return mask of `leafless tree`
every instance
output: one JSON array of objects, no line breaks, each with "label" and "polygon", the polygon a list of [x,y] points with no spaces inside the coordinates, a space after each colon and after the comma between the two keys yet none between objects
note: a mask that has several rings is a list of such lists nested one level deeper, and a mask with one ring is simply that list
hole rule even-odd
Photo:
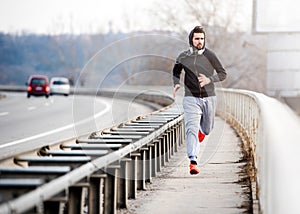
[{"label": "leafless tree", "polygon": [[181,7],[174,7],[174,4],[164,4],[157,8],[154,12],[160,19],[160,23],[164,25],[166,29],[172,30],[178,32],[182,39],[187,40],[188,33],[192,26],[189,24],[193,23],[204,26],[207,32],[207,46],[215,51],[221,60],[229,74],[227,79],[222,85],[226,87],[230,87],[248,89],[263,92],[265,91],[266,55],[265,46],[265,38],[262,36],[256,36],[249,33],[239,31],[240,27],[235,17],[239,13],[238,8],[238,0],[232,0],[223,1],[215,0],[182,0],[180,6]]}]

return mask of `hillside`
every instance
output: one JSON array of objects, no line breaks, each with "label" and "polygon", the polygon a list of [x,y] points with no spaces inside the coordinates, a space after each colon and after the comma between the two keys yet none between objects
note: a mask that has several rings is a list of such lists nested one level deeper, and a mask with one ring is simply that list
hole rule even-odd
[{"label": "hillside", "polygon": [[[26,34],[22,35],[13,35],[0,33],[0,85],[24,85],[30,75],[35,74],[42,74],[50,77],[57,76],[65,76],[75,85],[90,87],[102,87],[119,86],[123,84],[133,84],[170,85],[172,80],[171,72],[175,59],[180,52],[188,48],[186,35],[176,35],[171,32],[136,32],[128,34],[120,33],[113,33],[93,35],[59,35],[55,36]],[[223,87],[241,88],[264,92],[265,84],[265,54],[263,48],[259,45],[264,44],[264,38],[243,33],[226,33],[221,36],[215,32],[221,32],[212,28],[207,46],[215,51],[220,58],[229,75],[226,81],[222,83]]]}]

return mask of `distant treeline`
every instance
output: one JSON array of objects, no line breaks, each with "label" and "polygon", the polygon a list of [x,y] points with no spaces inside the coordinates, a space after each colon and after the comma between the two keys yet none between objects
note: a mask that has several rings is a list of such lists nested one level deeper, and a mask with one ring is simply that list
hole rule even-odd
[{"label": "distant treeline", "polygon": [[91,56],[100,49],[114,40],[124,37],[124,34],[97,35],[82,35],[78,36],[70,35],[61,35],[57,36],[43,35],[13,35],[0,33],[0,84],[19,85],[23,85],[31,74],[42,74],[50,76],[64,76],[68,78],[73,82],[75,81],[75,70],[80,70],[84,65],[90,56]]},{"label": "distant treeline", "polygon": [[[131,76],[140,71],[152,69],[157,71],[157,68],[153,67],[155,55],[143,62],[136,59],[134,63],[129,59],[137,56],[135,55],[144,55],[144,53],[133,53],[137,46],[143,50],[143,45],[149,46],[147,39],[143,39],[136,44],[135,36],[147,34],[140,32],[135,34],[113,33],[94,35],[31,35],[13,35],[0,33],[0,84],[7,85],[24,85],[30,75],[35,74],[42,74],[50,77],[57,76],[63,76],[69,78],[74,85],[78,80],[81,85],[86,85],[86,79],[97,78],[94,73],[90,75],[89,73],[82,70],[86,67],[91,67],[89,63],[99,70],[98,75],[106,69],[111,69],[105,73],[106,77],[105,86],[118,82],[119,84],[129,79],[133,83]],[[95,62],[90,62],[94,59],[99,64],[95,66]],[[112,66],[109,68],[104,67],[110,63]],[[121,71],[123,71],[122,75],[116,75]],[[158,34],[168,34],[165,31]],[[165,67],[166,63],[162,63],[165,65],[157,67]],[[123,44],[122,39],[125,45],[119,49]],[[110,75],[112,80],[108,81]],[[128,56],[119,57],[125,54]],[[127,53],[133,51],[131,55]],[[102,51],[106,53],[98,53]],[[96,58],[102,54],[97,60]],[[150,67],[146,65],[150,63]],[[135,68],[134,72],[132,67]]]},{"label": "distant treeline", "polygon": [[[69,78],[70,82],[76,86],[95,87],[118,87],[125,84],[132,85],[172,85],[172,68],[176,58],[181,51],[188,48],[188,42],[187,35],[180,35],[165,31],[156,31],[154,32],[134,32],[129,34],[121,33],[112,33],[93,35],[34,35],[30,34],[14,35],[0,33],[0,85],[24,85],[30,75],[35,74],[43,74],[49,77],[62,76]],[[240,88],[263,92],[265,88],[265,79],[266,57],[264,49],[265,37],[238,32],[234,33],[226,32],[221,28],[210,27],[207,46],[216,52],[228,73],[226,81],[222,82],[222,87]]]}]

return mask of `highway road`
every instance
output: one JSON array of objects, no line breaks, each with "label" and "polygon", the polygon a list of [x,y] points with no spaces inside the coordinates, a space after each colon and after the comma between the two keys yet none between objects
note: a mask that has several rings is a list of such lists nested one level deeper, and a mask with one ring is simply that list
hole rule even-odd
[{"label": "highway road", "polygon": [[124,100],[99,97],[72,95],[67,97],[63,96],[52,96],[47,99],[44,97],[33,97],[27,98],[25,93],[0,93],[6,97],[0,100],[0,159],[3,159],[16,152],[22,152],[34,149],[39,148],[43,145],[50,145],[65,140],[86,135],[97,130],[101,130],[134,118],[139,115],[143,115],[152,111],[153,109],[134,102]]}]

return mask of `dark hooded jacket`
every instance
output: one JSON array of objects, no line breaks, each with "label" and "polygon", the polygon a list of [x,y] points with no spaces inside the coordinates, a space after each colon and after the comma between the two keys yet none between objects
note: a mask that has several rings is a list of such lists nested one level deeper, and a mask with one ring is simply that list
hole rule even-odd
[{"label": "dark hooded jacket", "polygon": [[[215,96],[215,89],[214,82],[223,81],[226,77],[226,72],[221,63],[213,51],[210,50],[204,46],[203,49],[199,50],[192,46],[192,42],[193,32],[191,32],[189,36],[189,44],[191,45],[190,49],[180,53],[176,60],[173,70],[173,77],[174,85],[179,84],[180,80],[180,76],[183,68],[185,72],[184,80],[185,92],[185,96],[206,97],[211,96]],[[211,83],[201,88],[198,79],[199,74],[203,74],[211,80]]]}]

